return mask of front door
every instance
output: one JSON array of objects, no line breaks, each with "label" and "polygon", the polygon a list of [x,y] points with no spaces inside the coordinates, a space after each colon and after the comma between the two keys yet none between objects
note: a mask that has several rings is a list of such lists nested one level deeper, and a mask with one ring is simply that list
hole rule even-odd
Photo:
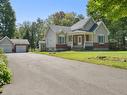
[{"label": "front door", "polygon": [[82,36],[78,36],[78,45],[82,45]]}]

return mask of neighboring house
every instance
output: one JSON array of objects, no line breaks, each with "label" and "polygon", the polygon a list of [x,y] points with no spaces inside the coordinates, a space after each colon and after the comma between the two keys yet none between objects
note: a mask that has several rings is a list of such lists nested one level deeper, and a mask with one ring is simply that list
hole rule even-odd
[{"label": "neighboring house", "polygon": [[9,39],[7,36],[5,37],[1,40],[0,41],[0,48],[3,49],[4,52],[8,53],[17,52],[17,53],[26,52],[28,51],[28,47],[29,43],[27,39]]},{"label": "neighboring house", "polygon": [[53,51],[62,50],[74,49],[95,50],[108,50],[108,38],[109,32],[107,28],[103,22],[101,21],[97,22],[96,23],[92,17],[88,17],[78,22],[72,26],[70,27],[61,26],[53,25],[50,26],[48,31],[45,36],[45,41],[46,47],[48,51],[55,50]]}]

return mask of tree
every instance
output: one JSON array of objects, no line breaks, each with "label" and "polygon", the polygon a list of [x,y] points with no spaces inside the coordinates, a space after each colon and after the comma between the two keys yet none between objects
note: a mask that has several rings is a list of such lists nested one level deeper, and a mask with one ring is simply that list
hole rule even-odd
[{"label": "tree", "polygon": [[14,37],[15,27],[15,21],[16,21],[15,17],[15,13],[12,8],[10,4],[10,1],[8,0],[0,0],[0,36],[5,37],[3,36],[8,36],[10,38]]},{"label": "tree", "polygon": [[97,17],[98,19],[103,17],[111,20],[117,20],[119,19],[127,16],[127,0],[89,0],[88,3],[87,9],[88,7],[87,11],[88,9],[88,14],[91,15],[92,15],[96,18]]},{"label": "tree", "polygon": [[17,38],[28,39],[30,43],[30,47],[33,49],[38,47],[38,42],[42,40],[44,38],[44,34],[47,30],[47,26],[46,22],[39,18],[35,21],[37,22],[32,22],[26,21],[21,24],[17,26],[17,32],[16,30],[15,35]]},{"label": "tree", "polygon": [[83,15],[80,14],[80,15],[75,14],[74,12],[66,13],[62,11],[58,12],[57,12],[50,16],[49,16],[47,20],[48,24],[52,24],[64,26],[71,26],[80,20],[84,18]]},{"label": "tree", "polygon": [[89,0],[87,8],[88,15],[92,16],[96,21],[101,20],[103,20],[108,28],[110,32],[109,38],[110,44],[111,47],[119,49],[125,49],[126,45],[127,28],[126,24],[127,26],[127,10],[126,10],[127,8],[126,3],[127,5],[127,0],[120,0],[122,1],[116,0]]},{"label": "tree", "polygon": [[31,48],[34,49],[35,49],[36,45],[36,40],[38,36],[37,31],[36,22],[32,22],[31,29],[30,33],[31,31],[30,35],[31,33],[30,38]]},{"label": "tree", "polygon": [[115,45],[113,46],[119,49],[125,49],[127,46],[126,42],[127,34],[127,17],[123,17],[125,18],[122,18],[117,21],[115,21],[111,23],[112,25],[110,28],[110,30],[112,30],[109,37],[110,37],[110,38],[111,43],[113,38],[115,41]]}]

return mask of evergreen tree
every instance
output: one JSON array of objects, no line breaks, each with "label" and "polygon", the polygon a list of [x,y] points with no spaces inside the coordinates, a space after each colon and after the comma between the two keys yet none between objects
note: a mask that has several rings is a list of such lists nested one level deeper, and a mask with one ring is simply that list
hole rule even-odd
[{"label": "evergreen tree", "polygon": [[8,36],[10,38],[14,37],[15,29],[15,21],[16,21],[15,17],[15,13],[12,8],[9,0],[0,0],[0,36],[5,37],[3,36]]}]

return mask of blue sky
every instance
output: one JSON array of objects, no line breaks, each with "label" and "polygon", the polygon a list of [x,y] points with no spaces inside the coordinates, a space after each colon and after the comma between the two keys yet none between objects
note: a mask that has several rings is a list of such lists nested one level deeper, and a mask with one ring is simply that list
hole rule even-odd
[{"label": "blue sky", "polygon": [[39,17],[43,19],[47,18],[50,15],[58,11],[62,11],[61,10],[65,12],[73,12],[71,11],[78,13],[78,14],[82,14],[86,16],[86,10],[87,0],[10,0],[11,2],[11,4],[16,13],[16,19],[17,19],[16,23],[22,23],[24,21],[34,21]]}]

